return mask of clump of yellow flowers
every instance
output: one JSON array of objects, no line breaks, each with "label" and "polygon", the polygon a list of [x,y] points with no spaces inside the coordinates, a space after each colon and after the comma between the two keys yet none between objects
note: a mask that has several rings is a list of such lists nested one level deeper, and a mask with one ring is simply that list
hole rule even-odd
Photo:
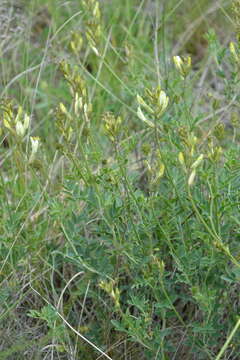
[{"label": "clump of yellow flowers", "polygon": [[[3,124],[5,128],[10,134],[13,140],[12,142],[15,148],[21,147],[21,151],[23,149],[22,146],[25,142],[25,138],[27,134],[30,129],[30,116],[23,110],[22,106],[18,106],[17,110],[15,111],[11,102],[6,102],[2,105],[3,111]],[[31,152],[28,161],[31,164],[34,160],[40,144],[40,137],[34,137],[30,136],[31,148]],[[19,149],[15,149],[18,151]]]}]

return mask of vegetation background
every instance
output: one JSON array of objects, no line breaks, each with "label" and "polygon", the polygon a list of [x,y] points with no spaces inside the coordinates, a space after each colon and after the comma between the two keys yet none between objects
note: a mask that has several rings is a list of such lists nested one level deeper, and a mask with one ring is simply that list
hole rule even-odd
[{"label": "vegetation background", "polygon": [[161,360],[240,359],[239,316],[240,265],[239,196],[240,181],[239,140],[240,1],[216,0],[0,0],[0,205],[0,359],[68,359]]}]

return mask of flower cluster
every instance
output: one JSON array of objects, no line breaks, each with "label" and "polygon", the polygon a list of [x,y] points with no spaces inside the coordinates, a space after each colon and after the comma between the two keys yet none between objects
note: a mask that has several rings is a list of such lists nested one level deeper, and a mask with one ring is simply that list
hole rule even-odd
[{"label": "flower cluster", "polygon": [[146,117],[142,110],[143,109],[151,116],[156,117],[154,118],[159,119],[165,112],[167,108],[169,102],[169,98],[166,94],[164,90],[161,89],[161,87],[157,87],[156,89],[152,90],[146,89],[146,97],[150,105],[139,95],[137,95],[138,108],[137,111],[138,116],[142,121],[146,123],[151,127],[155,127],[155,126],[154,122],[153,122]]}]

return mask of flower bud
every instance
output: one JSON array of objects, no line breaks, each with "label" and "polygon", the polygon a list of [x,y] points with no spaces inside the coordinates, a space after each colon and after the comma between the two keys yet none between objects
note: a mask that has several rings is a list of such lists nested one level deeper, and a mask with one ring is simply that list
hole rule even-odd
[{"label": "flower bud", "polygon": [[190,175],[188,181],[188,185],[191,186],[192,186],[196,175],[196,170],[194,169]]},{"label": "flower bud", "polygon": [[139,106],[137,110],[137,114],[140,120],[141,119],[143,122],[147,123],[150,127],[154,128],[154,125],[151,121],[146,118],[141,109],[140,106]]},{"label": "flower bud", "polygon": [[31,154],[29,160],[30,163],[32,163],[38,150],[40,143],[40,138],[38,137],[30,137],[31,145],[32,151],[31,149]]},{"label": "flower bud", "polygon": [[181,151],[178,155],[178,157],[179,161],[182,166],[185,166],[185,161],[184,156],[182,152]]},{"label": "flower bud", "polygon": [[23,137],[25,132],[24,130],[23,123],[22,125],[21,121],[18,121],[16,124],[15,128],[16,132],[19,137]]},{"label": "flower bud", "polygon": [[196,169],[200,164],[202,161],[204,157],[204,156],[202,153],[197,159],[191,166],[192,169]]},{"label": "flower bud", "polygon": [[154,112],[150,106],[146,104],[146,103],[143,99],[142,97],[137,94],[137,100],[138,104],[142,106],[151,114],[155,113]]},{"label": "flower bud", "polygon": [[235,45],[233,42],[230,42],[229,47],[229,49],[231,53],[233,58],[236,62],[237,63],[239,64],[240,62],[240,60],[236,50]]},{"label": "flower bud", "polygon": [[189,73],[191,69],[191,57],[189,56],[180,58],[182,57],[179,56],[174,56],[173,59],[176,69],[178,70],[181,75],[181,76],[183,79],[186,78]]},{"label": "flower bud", "polygon": [[163,90],[160,91],[159,100],[159,111],[158,116],[162,115],[165,111],[168,105],[169,99],[166,94]]}]

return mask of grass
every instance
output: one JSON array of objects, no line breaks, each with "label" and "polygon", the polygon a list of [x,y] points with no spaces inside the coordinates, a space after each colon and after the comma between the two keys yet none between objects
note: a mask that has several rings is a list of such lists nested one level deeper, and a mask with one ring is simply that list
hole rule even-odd
[{"label": "grass", "polygon": [[201,360],[240,359],[239,329],[239,281],[240,277],[239,156],[240,125],[239,118],[239,42],[240,8],[239,1],[165,1],[135,0],[23,1],[5,0],[0,3],[0,53],[1,94],[0,107],[0,198],[1,206],[0,229],[0,359],[112,359]]}]

